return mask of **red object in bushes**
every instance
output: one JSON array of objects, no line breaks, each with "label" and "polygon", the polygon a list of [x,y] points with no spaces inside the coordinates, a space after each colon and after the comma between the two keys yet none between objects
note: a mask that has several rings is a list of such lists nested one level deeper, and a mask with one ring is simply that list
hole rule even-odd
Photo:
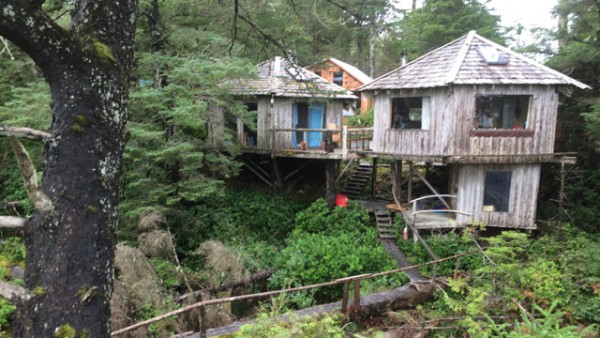
[{"label": "red object in bushes", "polygon": [[409,233],[408,228],[406,225],[403,231],[403,236],[404,240],[408,240],[409,236]]},{"label": "red object in bushes", "polygon": [[348,198],[349,197],[343,194],[336,194],[336,206],[345,207],[347,207]]}]

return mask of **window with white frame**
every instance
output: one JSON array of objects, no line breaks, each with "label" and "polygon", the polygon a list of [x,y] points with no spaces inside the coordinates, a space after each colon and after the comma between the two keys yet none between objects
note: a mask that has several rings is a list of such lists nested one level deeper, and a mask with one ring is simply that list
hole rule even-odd
[{"label": "window with white frame", "polygon": [[391,104],[391,127],[394,129],[419,129],[428,130],[430,125],[431,106],[430,101],[431,101],[430,97],[401,97],[397,98],[393,98]]}]

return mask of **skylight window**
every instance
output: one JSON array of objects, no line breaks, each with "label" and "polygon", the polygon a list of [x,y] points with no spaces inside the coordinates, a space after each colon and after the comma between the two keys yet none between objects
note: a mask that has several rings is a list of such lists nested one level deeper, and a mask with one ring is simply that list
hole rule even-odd
[{"label": "skylight window", "polygon": [[489,65],[507,65],[508,61],[497,49],[491,46],[486,46],[484,47],[477,47],[476,49],[482,59]]}]

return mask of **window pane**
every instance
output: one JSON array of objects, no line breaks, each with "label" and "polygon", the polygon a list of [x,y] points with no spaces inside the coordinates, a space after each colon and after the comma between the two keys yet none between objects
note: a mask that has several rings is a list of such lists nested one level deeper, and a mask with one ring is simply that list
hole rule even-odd
[{"label": "window pane", "polygon": [[508,212],[509,210],[510,187],[511,179],[511,172],[501,171],[488,171],[485,176],[484,205],[484,211]]},{"label": "window pane", "polygon": [[488,129],[523,129],[528,127],[527,123],[528,117],[530,96],[522,95],[509,96],[478,96],[476,100],[476,114],[477,128]]},{"label": "window pane", "polygon": [[340,72],[334,72],[333,75],[333,83],[337,85],[342,86],[343,84],[343,71],[338,71]]},{"label": "window pane", "polygon": [[392,128],[399,129],[428,129],[430,121],[430,97],[410,97],[408,98],[392,98],[392,110],[391,114],[392,118],[391,124]]}]

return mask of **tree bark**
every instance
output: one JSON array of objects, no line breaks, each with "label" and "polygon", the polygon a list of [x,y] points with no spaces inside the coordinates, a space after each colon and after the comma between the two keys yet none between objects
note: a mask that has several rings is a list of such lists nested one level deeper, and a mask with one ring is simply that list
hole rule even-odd
[{"label": "tree bark", "polygon": [[19,337],[52,337],[56,332],[74,330],[77,336],[107,337],[110,331],[109,322],[118,198],[122,170],[121,162],[125,139],[125,125],[127,117],[128,79],[132,64],[135,27],[136,0],[81,0],[75,1],[70,30],[60,27],[42,11],[40,0],[0,0],[0,33],[26,52],[41,69],[50,86],[53,108],[50,132],[56,139],[46,145],[44,156],[45,163],[42,190],[54,207],[49,211],[37,210],[25,224],[25,242],[27,249],[25,287],[33,292],[34,296],[19,304],[15,334]]}]

